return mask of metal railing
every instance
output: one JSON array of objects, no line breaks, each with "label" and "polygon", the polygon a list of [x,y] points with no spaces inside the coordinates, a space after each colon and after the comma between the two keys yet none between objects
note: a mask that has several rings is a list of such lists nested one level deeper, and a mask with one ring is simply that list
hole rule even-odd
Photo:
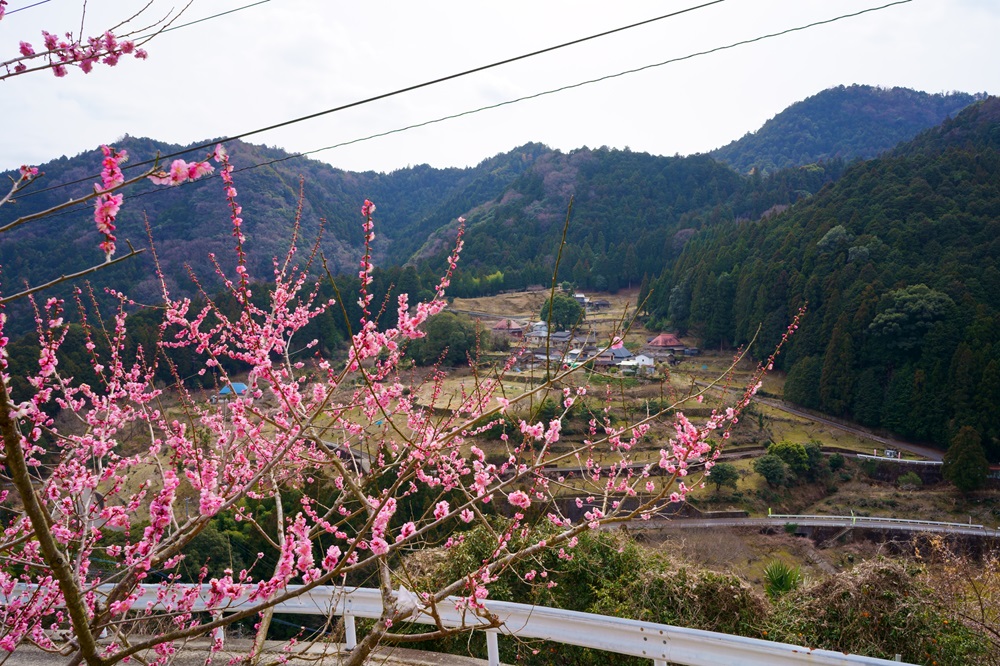
[{"label": "metal railing", "polygon": [[881,456],[857,453],[856,458],[899,463],[936,466],[942,466],[944,462],[940,461],[925,460],[907,459],[892,457]]},{"label": "metal railing", "polygon": [[979,524],[937,521],[868,516],[800,515],[778,514],[769,514],[768,518],[779,520],[786,520],[790,522],[815,521],[834,522],[840,523],[849,522],[853,524],[864,523],[891,523],[909,525],[937,527],[952,527],[986,531],[985,525]]},{"label": "metal railing", "polygon": [[[507,602],[485,601],[486,608],[503,623],[500,629],[486,629],[488,666],[500,666],[498,636],[502,634],[522,639],[542,640],[650,659],[655,666],[666,666],[667,662],[689,666],[803,666],[890,666],[901,662],[825,650],[815,650],[800,646],[720,633],[559,609]],[[320,586],[275,606],[276,612],[325,616],[342,616],[345,621],[345,647],[350,650],[357,645],[356,617],[378,619],[384,614],[381,595],[378,589]],[[446,626],[486,626],[486,620],[467,610],[458,610],[452,599],[437,606],[437,612]],[[248,602],[244,597],[224,608],[208,608],[203,595],[192,610],[216,613],[235,612]],[[141,595],[133,607],[137,608],[159,604],[156,585],[142,585]],[[418,610],[409,621],[424,624],[434,624],[434,619]],[[10,596],[33,593],[33,586],[18,585]],[[417,597],[405,591],[396,603],[413,603]],[[289,585],[287,589],[293,591],[303,587]],[[175,590],[196,586],[176,585]],[[7,601],[7,595],[0,594],[0,601]]]}]

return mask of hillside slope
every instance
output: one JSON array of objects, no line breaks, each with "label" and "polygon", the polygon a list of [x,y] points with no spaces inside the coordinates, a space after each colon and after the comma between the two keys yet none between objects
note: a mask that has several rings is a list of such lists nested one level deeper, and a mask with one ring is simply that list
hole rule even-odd
[{"label": "hillside slope", "polygon": [[[251,274],[267,278],[273,257],[285,254],[298,207],[301,176],[303,197],[301,243],[311,245],[323,226],[321,249],[335,272],[353,272],[362,248],[360,205],[367,197],[378,203],[379,237],[374,249],[378,263],[402,263],[429,232],[482,201],[495,197],[548,148],[534,143],[486,160],[474,168],[435,169],[424,165],[387,173],[353,173],[335,169],[324,163],[291,155],[276,148],[233,142],[228,145],[251,253]],[[171,289],[181,294],[194,292],[187,267],[211,290],[219,284],[209,256],[213,252],[225,266],[232,264],[231,226],[220,179],[209,178],[170,189],[145,182],[128,187],[118,222],[117,234],[122,252],[127,240],[137,247],[149,246],[145,224],[148,218],[157,253]],[[5,233],[0,248],[0,260],[6,284],[39,284],[61,273],[75,272],[103,259],[92,219],[92,205],[82,205]],[[100,152],[96,150],[70,158],[64,157],[39,166],[45,174],[19,196],[16,204],[0,207],[0,225],[27,213],[45,209],[90,191],[100,164]],[[141,301],[156,301],[159,291],[149,254],[92,276],[96,286],[112,285]],[[183,148],[142,138],[125,137],[115,147],[128,150],[132,164]],[[79,180],[75,185],[47,190],[51,186]],[[185,158],[205,157],[192,153]]]},{"label": "hillside slope", "polygon": [[707,344],[749,342],[762,323],[757,349],[762,352],[774,344],[797,307],[808,302],[809,313],[783,362],[789,370],[786,399],[913,438],[946,444],[961,425],[970,425],[978,429],[995,460],[1000,452],[1000,312],[1000,99],[989,98],[879,158],[853,166],[835,183],[785,213],[757,221],[714,226],[691,239],[677,262],[654,286],[655,314],[679,328],[703,334]]},{"label": "hillside slope", "polygon": [[872,158],[881,153],[956,114],[976,100],[976,96],[964,93],[932,94],[904,88],[881,88],[859,85],[830,88],[789,107],[765,123],[760,129],[708,154],[747,174],[753,169],[766,172],[839,158],[847,161]]}]

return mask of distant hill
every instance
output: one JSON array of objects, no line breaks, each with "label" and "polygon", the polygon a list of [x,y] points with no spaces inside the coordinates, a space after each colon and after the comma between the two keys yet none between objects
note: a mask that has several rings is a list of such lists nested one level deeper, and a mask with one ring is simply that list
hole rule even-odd
[{"label": "distant hill", "polygon": [[753,169],[766,172],[839,158],[847,161],[872,158],[881,153],[956,114],[980,97],[964,93],[930,94],[905,88],[882,88],[860,85],[831,88],[792,105],[765,123],[759,130],[710,153],[713,157],[730,165],[740,173],[748,173]]},{"label": "distant hill", "polygon": [[768,176],[744,177],[708,156],[663,157],[630,151],[586,148],[564,153],[556,151],[542,155],[496,199],[470,211],[461,272],[453,282],[453,295],[468,296],[550,282],[569,202],[573,199],[573,210],[560,265],[559,279],[574,282],[579,288],[611,291],[641,284],[644,276],[655,276],[680,253],[688,239],[699,230],[732,219],[756,219],[769,210],[784,207],[814,193],[839,176],[844,165],[836,160],[826,165],[784,170]]},{"label": "distant hill", "polygon": [[[271,273],[271,259],[286,252],[299,198],[299,177],[303,177],[302,245],[311,246],[323,221],[322,249],[334,272],[354,272],[362,247],[360,207],[366,197],[378,203],[376,255],[379,264],[401,263],[422,244],[430,232],[483,201],[497,196],[548,148],[531,143],[470,168],[435,169],[425,165],[384,173],[343,171],[312,159],[293,157],[280,149],[235,142],[227,144],[232,161],[251,254],[251,273],[266,279]],[[119,252],[126,251],[126,239],[137,247],[149,246],[144,220],[148,218],[158,256],[173,292],[194,293],[188,266],[210,291],[219,285],[209,255],[214,252],[224,267],[233,265],[232,242],[229,214],[218,177],[173,188],[158,187],[146,182],[128,187],[118,223]],[[62,274],[74,272],[102,260],[89,204],[20,227],[2,237],[0,259],[6,291],[25,282],[37,284]],[[16,204],[0,207],[0,224],[21,215],[51,207],[90,191],[100,166],[100,152],[96,150],[69,158],[63,157],[38,166],[46,174],[19,196]],[[112,284],[139,301],[157,302],[159,293],[150,253],[91,277],[96,285]],[[132,163],[183,150],[179,147],[144,138],[124,137],[115,147],[128,150]],[[82,182],[68,187],[42,191],[51,186],[77,180]]]},{"label": "distant hill", "polygon": [[838,181],[785,212],[758,220],[715,225],[690,238],[681,256],[653,286],[653,311],[666,323],[701,335],[707,344],[748,344],[762,324],[756,348],[761,353],[774,346],[797,307],[808,302],[809,313],[782,362],[788,370],[785,399],[913,438],[946,444],[959,428],[970,424],[983,436],[992,459],[1000,460],[1000,283],[1000,98],[988,98],[876,159],[851,166]]},{"label": "distant hill", "polygon": [[[304,194],[300,243],[311,245],[323,221],[322,250],[333,272],[353,273],[361,252],[360,203],[368,197],[378,204],[375,252],[377,266],[415,266],[423,288],[429,287],[454,239],[457,217],[467,216],[466,250],[451,293],[466,297],[550,280],[563,222],[571,196],[576,203],[560,274],[583,288],[617,290],[659,273],[667,259],[677,255],[694,229],[733,217],[756,217],[776,205],[786,205],[812,193],[840,174],[835,164],[746,179],[708,156],[660,157],[626,150],[582,149],[565,153],[530,143],[466,169],[437,169],[424,165],[387,173],[349,173],[310,159],[293,157],[278,149],[236,142],[229,145],[248,243],[251,275],[268,278],[272,257],[284,254],[295,217],[301,175]],[[171,189],[143,183],[129,187],[118,223],[119,247],[147,247],[146,218],[172,294],[192,294],[197,290],[189,275],[194,274],[210,293],[221,285],[209,255],[214,253],[224,268],[232,264],[231,226],[218,177]],[[78,271],[101,259],[89,205],[20,227],[2,238],[0,260],[8,284],[38,284],[59,274]],[[100,157],[96,151],[39,165],[46,176],[21,195],[17,204],[0,207],[0,224],[21,214],[55,205],[89,191]],[[159,289],[150,254],[91,276],[98,289],[110,284],[140,302],[158,303]],[[132,163],[183,150],[180,146],[158,143],[150,139],[126,137],[115,147],[128,150]],[[74,186],[45,191],[50,185],[79,180]]]}]

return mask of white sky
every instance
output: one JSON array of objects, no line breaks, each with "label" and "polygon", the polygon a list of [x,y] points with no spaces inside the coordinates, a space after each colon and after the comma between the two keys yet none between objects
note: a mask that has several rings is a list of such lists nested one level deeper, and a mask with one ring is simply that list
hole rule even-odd
[{"label": "white sky", "polygon": [[[182,144],[240,133],[698,4],[699,0],[676,1],[538,0],[404,2],[400,0],[270,0],[257,6],[162,35],[148,45],[149,61],[125,60],[115,68],[100,67],[88,76],[76,70],[61,80],[46,72],[0,81],[0,169],[73,155],[128,134]],[[604,145],[666,155],[707,152],[756,129],[789,105],[829,87],[854,83],[908,87],[929,92],[1000,92],[1000,3],[995,0],[914,0],[908,4],[518,104],[313,155],[343,169],[388,171],[410,165],[465,166],[533,140],[563,150]],[[422,90],[248,138],[294,152],[307,151],[836,16],[883,4],[888,0],[729,0],[704,9]],[[16,54],[19,39],[40,44],[40,29],[59,32],[79,29],[81,0],[51,0],[0,20],[0,61]],[[85,33],[94,34],[128,15],[146,0],[89,0]],[[253,0],[194,0],[181,23],[250,4]],[[150,16],[166,13],[177,0],[154,0]],[[9,12],[39,0],[9,0]]]}]

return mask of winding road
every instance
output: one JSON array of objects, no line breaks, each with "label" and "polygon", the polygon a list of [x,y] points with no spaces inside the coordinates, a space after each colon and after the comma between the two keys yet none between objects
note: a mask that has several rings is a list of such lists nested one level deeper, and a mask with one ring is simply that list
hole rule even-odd
[{"label": "winding road", "polygon": [[[754,401],[790,414],[811,420],[847,433],[868,439],[881,445],[886,448],[892,448],[908,452],[926,459],[939,462],[943,460],[943,451],[928,446],[880,436],[858,425],[844,423],[816,413],[792,406],[781,400],[758,396],[754,396]],[[704,387],[710,386],[707,382],[696,380],[694,384]]]}]

